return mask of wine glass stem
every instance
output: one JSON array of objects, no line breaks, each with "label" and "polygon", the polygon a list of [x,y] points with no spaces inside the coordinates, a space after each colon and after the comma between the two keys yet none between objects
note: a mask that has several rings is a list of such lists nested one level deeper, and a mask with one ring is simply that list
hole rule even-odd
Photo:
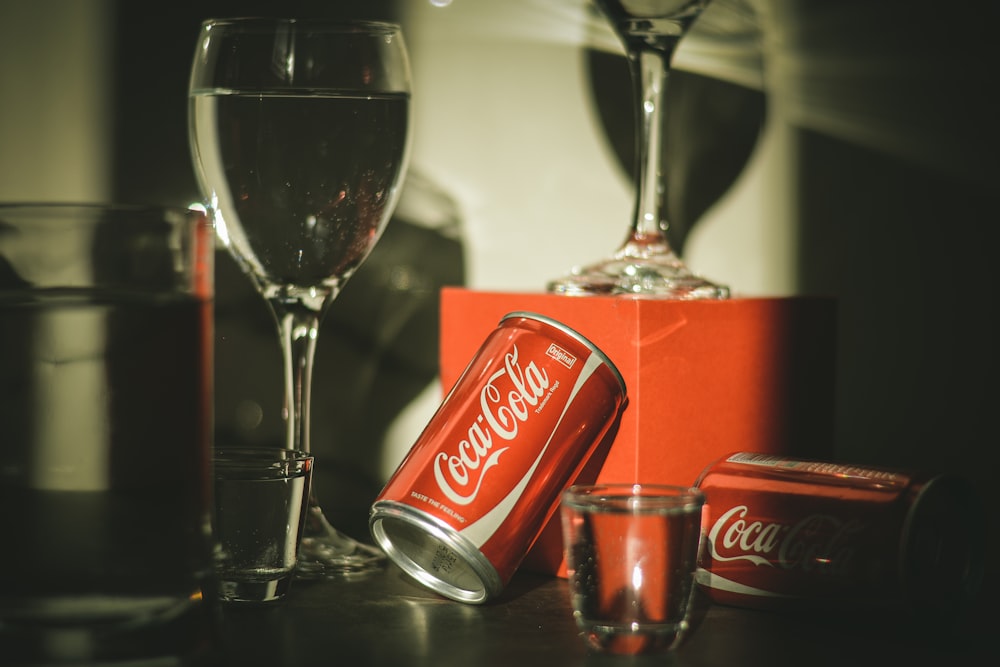
[{"label": "wine glass stem", "polygon": [[633,90],[636,96],[636,154],[635,163],[636,197],[633,223],[630,241],[666,244],[667,219],[665,213],[663,126],[665,91],[669,75],[669,65],[673,50],[673,46],[666,50],[643,48],[629,54],[629,65],[633,82]]},{"label": "wine glass stem", "polygon": [[288,448],[310,452],[309,438],[312,372],[319,328],[319,313],[298,302],[272,302],[271,305],[278,323],[279,333],[283,356],[284,379],[286,403],[286,442]]}]

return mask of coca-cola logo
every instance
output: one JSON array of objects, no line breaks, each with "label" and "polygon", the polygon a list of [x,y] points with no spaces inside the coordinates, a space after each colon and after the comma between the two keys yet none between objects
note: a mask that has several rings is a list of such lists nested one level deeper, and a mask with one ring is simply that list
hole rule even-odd
[{"label": "coca-cola logo", "polygon": [[442,451],[436,455],[433,466],[435,479],[442,493],[454,504],[465,506],[475,500],[482,486],[487,472],[498,464],[500,456],[508,447],[494,449],[494,438],[508,442],[516,439],[520,427],[530,416],[549,386],[548,374],[532,361],[522,367],[518,357],[518,349],[516,345],[504,357],[504,366],[492,374],[479,393],[480,412],[466,430],[466,436],[458,442],[452,453]]},{"label": "coca-cola logo", "polygon": [[847,574],[852,567],[857,550],[856,537],[866,526],[857,519],[842,519],[831,515],[818,513],[808,515],[793,524],[769,523],[748,517],[749,509],[746,505],[737,505],[720,515],[708,533],[708,545],[713,559],[724,562],[745,560],[757,566],[764,565],[792,570],[827,572],[833,574]]}]

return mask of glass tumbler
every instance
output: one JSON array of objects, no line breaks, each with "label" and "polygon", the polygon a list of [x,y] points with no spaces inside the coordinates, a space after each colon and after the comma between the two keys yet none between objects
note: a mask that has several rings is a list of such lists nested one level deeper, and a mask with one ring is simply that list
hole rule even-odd
[{"label": "glass tumbler", "polygon": [[666,651],[676,648],[691,630],[695,587],[694,577],[700,541],[704,495],[696,488],[638,484],[602,484],[570,487],[562,496],[561,512],[570,590],[576,623],[589,647],[596,651],[619,654],[636,654]]},{"label": "glass tumbler", "polygon": [[211,616],[203,595],[211,570],[209,459],[212,406],[212,365],[213,231],[202,212],[149,206],[0,203],[0,523],[4,535],[0,552],[0,654],[3,664],[69,663],[102,664],[113,661],[183,658],[203,653],[211,645]]}]

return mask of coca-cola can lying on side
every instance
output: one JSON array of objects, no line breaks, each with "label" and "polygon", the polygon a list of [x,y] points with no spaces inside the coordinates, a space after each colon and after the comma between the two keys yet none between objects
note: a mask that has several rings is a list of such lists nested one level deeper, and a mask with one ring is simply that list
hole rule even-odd
[{"label": "coca-cola can lying on side", "polygon": [[559,494],[572,482],[596,447],[613,431],[627,403],[626,388],[620,373],[606,356],[579,333],[542,315],[517,312],[506,315],[489,335],[372,506],[369,523],[373,539],[398,566],[423,585],[444,596],[461,602],[480,603],[499,595],[558,505]]},{"label": "coca-cola can lying on side", "polygon": [[903,609],[927,617],[958,612],[972,601],[983,575],[985,552],[981,504],[970,483],[956,476],[922,474],[884,468],[800,460],[761,454],[735,453],[707,467],[696,483],[706,495],[705,534],[698,580],[713,601],[732,605],[774,609],[841,608]]}]

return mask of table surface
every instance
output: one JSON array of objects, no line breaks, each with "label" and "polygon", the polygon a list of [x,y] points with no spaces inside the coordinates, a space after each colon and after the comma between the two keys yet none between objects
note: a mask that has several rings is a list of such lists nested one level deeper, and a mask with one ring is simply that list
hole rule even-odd
[{"label": "table surface", "polygon": [[772,612],[711,605],[694,635],[672,655],[632,658],[594,654],[587,651],[574,625],[566,583],[563,579],[518,572],[500,598],[484,605],[469,605],[444,599],[418,585],[393,565],[359,581],[297,581],[285,602],[251,608],[227,606],[222,609],[222,644],[227,664],[285,666],[334,665],[404,667],[492,667],[547,667],[635,665],[718,666],[851,666],[995,664],[1000,651],[991,636],[994,624],[981,613],[951,632],[913,628],[908,622],[888,614],[860,615],[836,614],[821,618],[813,614]]}]

